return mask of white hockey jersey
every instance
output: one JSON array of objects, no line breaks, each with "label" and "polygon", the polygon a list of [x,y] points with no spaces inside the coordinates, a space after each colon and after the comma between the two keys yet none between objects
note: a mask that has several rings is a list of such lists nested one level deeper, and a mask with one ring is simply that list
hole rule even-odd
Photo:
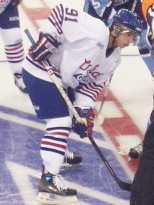
[{"label": "white hockey jersey", "polygon": [[11,1],[12,0],[0,0],[0,14],[3,13],[3,12],[9,4]]},{"label": "white hockey jersey", "polygon": [[[50,11],[51,13],[48,19],[40,29],[40,30],[53,36],[61,43],[55,54],[51,56],[50,62],[59,72],[63,82],[64,86],[70,86],[76,90],[76,103],[82,105],[83,107],[87,106],[93,106],[96,100],[98,95],[102,90],[105,86],[109,84],[113,74],[120,61],[120,56],[121,48],[116,48],[107,58],[106,54],[106,50],[108,45],[109,37],[109,30],[101,20],[94,18],[86,13],[81,11],[78,11],[69,7],[60,4]],[[27,55],[24,65],[24,69],[31,73],[33,75],[43,80],[50,81],[47,72],[40,70],[43,69],[40,64],[39,64],[28,56]]]}]

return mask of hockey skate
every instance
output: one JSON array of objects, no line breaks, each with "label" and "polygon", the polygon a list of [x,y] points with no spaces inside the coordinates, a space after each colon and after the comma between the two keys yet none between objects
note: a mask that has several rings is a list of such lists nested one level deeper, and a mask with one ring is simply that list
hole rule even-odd
[{"label": "hockey skate", "polygon": [[15,84],[21,92],[26,93],[27,93],[26,87],[24,83],[22,78],[22,74],[18,73],[15,73],[14,76],[14,82]]},{"label": "hockey skate", "polygon": [[73,203],[77,201],[77,191],[73,189],[66,187],[66,185],[64,185],[64,183],[62,179],[63,178],[58,175],[53,175],[50,173],[46,173],[48,174],[43,173],[40,180],[39,186],[38,201],[42,204],[47,204],[51,205],[56,204],[68,204]]},{"label": "hockey skate", "polygon": [[143,146],[141,142],[140,144],[139,144],[136,146],[130,149],[129,154],[128,154],[131,159],[139,159],[142,154],[143,150]]},{"label": "hockey skate", "polygon": [[69,167],[73,166],[80,165],[82,161],[82,157],[76,153],[74,152],[70,152],[72,151],[67,150],[65,153],[63,166],[68,166]]}]

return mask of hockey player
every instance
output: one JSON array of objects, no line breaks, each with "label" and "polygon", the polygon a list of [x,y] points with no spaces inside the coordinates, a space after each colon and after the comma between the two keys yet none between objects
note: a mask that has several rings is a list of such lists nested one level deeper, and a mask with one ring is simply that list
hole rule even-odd
[{"label": "hockey player", "polygon": [[20,2],[20,0],[2,0],[4,1],[0,1],[0,34],[4,43],[4,47],[5,53],[11,69],[14,76],[14,80],[15,84],[22,92],[26,92],[26,90],[22,77],[22,65],[24,57],[24,51],[20,29],[19,16],[18,9],[17,7]]},{"label": "hockey player", "polygon": [[[151,50],[151,54],[148,56],[143,57],[145,62],[147,65],[153,77],[154,77],[154,42],[154,0],[143,0],[142,3],[142,12],[144,19],[147,24],[147,30],[145,31],[145,35],[146,37],[144,41],[146,43],[141,43],[147,45],[145,49],[141,49],[140,52],[142,51],[142,54],[146,54],[150,52],[148,51]],[[142,152],[142,143],[135,147],[131,149],[130,148],[129,156],[134,159],[137,159],[141,156]]]},{"label": "hockey player", "polygon": [[153,205],[154,203],[154,191],[153,193],[154,187],[154,108],[151,113],[150,120],[148,127],[146,131],[143,143],[143,151],[139,164],[138,169],[134,178],[134,180],[132,186],[130,201],[130,205]]},{"label": "hockey player", "polygon": [[[151,113],[151,114],[147,130],[146,131],[143,143],[143,150],[141,155],[140,156],[140,160],[137,172],[136,172],[132,186],[132,188],[130,200],[130,205],[153,205],[154,203],[154,191],[153,193],[154,187],[154,108]],[[145,19],[148,25],[149,34],[148,39],[149,42],[151,47],[154,48],[154,0],[143,0],[142,3],[142,11]],[[132,154],[136,153],[141,154],[133,150]]]},{"label": "hockey player", "polygon": [[93,108],[98,95],[110,82],[115,70],[120,62],[120,58],[121,49],[135,42],[142,29],[139,19],[133,13],[126,10],[121,10],[118,14],[114,16],[113,22],[110,28],[105,26],[103,22],[96,18],[94,18],[86,13],[61,4],[51,10],[51,14],[48,18],[45,25],[40,28],[39,39],[30,49],[24,63],[23,78],[31,100],[38,117],[46,120],[46,128],[45,133],[41,141],[40,150],[43,166],[42,176],[40,180],[39,191],[39,200],[43,203],[57,203],[61,201],[64,203],[76,199],[77,191],[68,187],[63,185],[63,181],[59,176],[59,171],[64,159],[68,138],[72,129],[83,138],[87,135],[88,126],[78,123],[73,117],[73,122],[68,108],[59,91],[49,77],[42,62],[48,62],[56,76],[60,79],[66,91],[70,87],[74,92],[75,98],[74,105],[80,116],[90,121],[92,127],[94,118]]}]

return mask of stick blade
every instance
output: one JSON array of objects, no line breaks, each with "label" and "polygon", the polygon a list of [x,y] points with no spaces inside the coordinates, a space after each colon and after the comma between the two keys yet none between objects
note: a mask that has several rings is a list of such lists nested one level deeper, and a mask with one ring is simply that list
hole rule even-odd
[{"label": "stick blade", "polygon": [[125,182],[120,180],[118,184],[119,184],[119,186],[122,190],[129,191],[130,193],[131,189],[132,184],[130,183]]}]

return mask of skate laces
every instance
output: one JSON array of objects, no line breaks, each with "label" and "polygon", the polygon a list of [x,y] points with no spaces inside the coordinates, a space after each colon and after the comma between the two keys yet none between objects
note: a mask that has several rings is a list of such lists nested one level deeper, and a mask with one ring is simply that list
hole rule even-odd
[{"label": "skate laces", "polygon": [[53,183],[59,191],[62,191],[68,189],[68,188],[65,183],[63,179],[60,175],[55,175],[52,177],[52,181]]},{"label": "skate laces", "polygon": [[67,150],[65,153],[65,156],[66,160],[69,159],[73,159],[74,157],[74,153],[70,151]]},{"label": "skate laces", "polygon": [[140,153],[143,151],[142,143],[139,144],[132,149],[136,150],[139,154]]}]

